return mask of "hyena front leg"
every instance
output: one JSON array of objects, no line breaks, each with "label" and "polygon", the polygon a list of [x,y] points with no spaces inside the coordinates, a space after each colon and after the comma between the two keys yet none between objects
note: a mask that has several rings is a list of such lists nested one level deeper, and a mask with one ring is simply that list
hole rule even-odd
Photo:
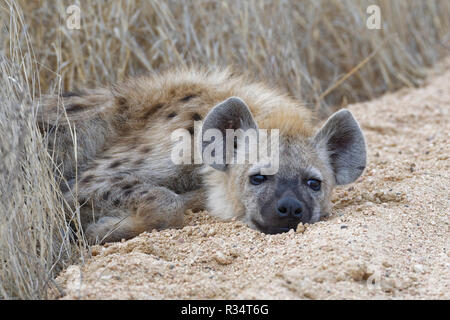
[{"label": "hyena front leg", "polygon": [[[202,209],[202,191],[198,190],[182,194],[178,194],[164,187],[151,185],[143,183],[132,183],[128,182],[112,186],[104,190],[97,190],[94,194],[90,193],[90,200],[94,202],[93,209],[98,208],[95,216],[102,217],[98,220],[88,224],[85,230],[89,243],[100,243],[118,241],[131,238],[145,231],[158,230],[172,227],[177,228],[183,225],[184,212],[188,209]],[[88,196],[88,193],[84,192],[78,197]]]}]

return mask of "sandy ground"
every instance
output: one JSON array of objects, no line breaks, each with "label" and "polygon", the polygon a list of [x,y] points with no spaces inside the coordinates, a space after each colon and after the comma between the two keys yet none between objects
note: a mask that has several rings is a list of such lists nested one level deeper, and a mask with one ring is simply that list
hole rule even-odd
[{"label": "sandy ground", "polygon": [[450,299],[449,218],[449,200],[450,67],[445,70],[431,78],[422,88],[402,90],[373,101],[353,105],[349,107],[360,122],[368,142],[368,166],[362,177],[354,184],[336,189],[333,198],[334,207],[331,217],[326,220],[278,235],[265,235],[249,229],[238,222],[220,222],[203,213],[186,212],[186,225],[183,229],[146,233],[125,242],[92,247],[93,258],[83,266],[70,266],[57,280],[65,294],[64,299],[270,299]]}]

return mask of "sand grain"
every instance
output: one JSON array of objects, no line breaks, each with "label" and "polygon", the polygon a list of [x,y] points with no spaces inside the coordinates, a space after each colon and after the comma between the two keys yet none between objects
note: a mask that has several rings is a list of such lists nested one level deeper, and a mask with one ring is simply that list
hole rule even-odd
[{"label": "sand grain", "polygon": [[221,222],[207,216],[206,212],[196,213],[188,212],[184,229],[145,233],[131,240],[92,248],[93,258],[83,266],[71,266],[59,276],[58,281],[65,293],[64,299],[151,299],[155,298],[184,299],[276,299],[387,298],[404,299],[419,298],[450,299],[449,218],[449,196],[450,68],[446,71],[433,77],[423,88],[402,90],[373,101],[350,106],[365,132],[368,145],[368,166],[362,177],[354,184],[336,189],[333,198],[334,206],[331,217],[313,225],[307,225],[280,235],[264,235],[248,228],[238,222]]}]

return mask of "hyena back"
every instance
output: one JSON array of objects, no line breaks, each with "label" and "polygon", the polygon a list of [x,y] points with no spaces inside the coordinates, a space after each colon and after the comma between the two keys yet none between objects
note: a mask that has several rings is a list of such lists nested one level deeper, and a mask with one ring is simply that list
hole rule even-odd
[{"label": "hyena back", "polygon": [[[198,69],[183,69],[158,75],[133,78],[108,88],[92,89],[45,97],[40,110],[39,124],[48,139],[49,149],[66,181],[60,184],[71,204],[76,199],[81,205],[81,220],[88,239],[92,243],[118,240],[132,237],[144,231],[182,226],[185,209],[207,209],[212,215],[225,219],[236,217],[254,228],[266,233],[280,233],[296,227],[299,222],[312,223],[328,213],[332,188],[336,185],[350,183],[360,176],[365,167],[366,155],[365,141],[358,124],[349,111],[343,109],[335,114],[317,132],[313,128],[311,112],[296,101],[277,90],[260,83],[255,83],[242,76],[236,76],[225,70],[208,72]],[[261,163],[210,165],[175,165],[171,159],[172,145],[171,132],[183,128],[194,135],[194,121],[203,121],[202,131],[213,128],[223,132],[227,129],[279,129],[279,171],[267,177],[260,173]]]}]

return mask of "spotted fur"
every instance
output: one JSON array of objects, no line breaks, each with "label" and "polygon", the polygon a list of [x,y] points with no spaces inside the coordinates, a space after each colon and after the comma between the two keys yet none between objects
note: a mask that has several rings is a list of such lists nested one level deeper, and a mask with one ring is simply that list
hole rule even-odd
[{"label": "spotted fur", "polygon": [[316,212],[315,221],[328,209],[329,195],[334,184],[333,169],[328,160],[327,150],[317,151],[311,112],[301,104],[279,90],[271,88],[262,83],[253,82],[244,76],[235,76],[228,70],[207,71],[197,68],[189,68],[130,79],[107,88],[93,89],[72,92],[57,96],[44,97],[40,108],[39,124],[47,139],[50,153],[54,154],[55,163],[66,179],[61,185],[71,203],[76,202],[82,204],[81,219],[90,242],[114,241],[135,236],[140,232],[182,225],[184,211],[189,208],[201,209],[206,208],[214,215],[224,218],[238,217],[256,229],[254,214],[248,213],[260,210],[257,200],[249,198],[249,192],[262,197],[258,191],[249,191],[248,180],[248,166],[235,166],[226,171],[219,171],[204,165],[174,165],[171,160],[171,132],[180,128],[186,129],[190,134],[194,135],[194,121],[204,120],[209,114],[213,107],[233,96],[241,98],[250,110],[259,128],[280,129],[282,153],[290,154],[290,158],[283,158],[280,177],[289,176],[294,170],[309,170],[311,166],[320,171],[328,182],[320,199],[320,212]]}]

